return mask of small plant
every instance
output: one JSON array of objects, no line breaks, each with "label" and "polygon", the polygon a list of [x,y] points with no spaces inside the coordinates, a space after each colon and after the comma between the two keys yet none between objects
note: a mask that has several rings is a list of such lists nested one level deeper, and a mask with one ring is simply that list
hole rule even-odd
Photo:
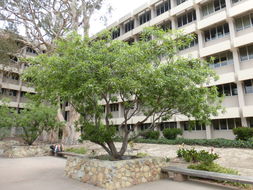
[{"label": "small plant", "polygon": [[238,128],[234,128],[233,131],[234,135],[235,135],[237,140],[242,140],[246,141],[251,139],[253,136],[253,128],[244,127],[240,127]]},{"label": "small plant", "polygon": [[182,135],[182,130],[177,128],[167,128],[163,130],[163,136],[167,139],[173,139],[171,140],[176,139],[177,135]]},{"label": "small plant", "polygon": [[87,149],[83,147],[77,148],[72,147],[65,150],[67,152],[72,152],[78,154],[86,154],[87,153]]},{"label": "small plant", "polygon": [[138,152],[136,156],[140,158],[147,157],[149,156],[149,154],[141,152],[139,152],[139,154]]},{"label": "small plant", "polygon": [[159,139],[160,133],[159,131],[148,131],[142,135],[145,139],[152,139],[156,140]]},{"label": "small plant", "polygon": [[207,164],[211,163],[215,160],[219,158],[218,154],[214,153],[210,153],[204,150],[199,151],[199,152],[193,148],[191,149],[187,149],[181,148],[177,150],[177,155],[178,157],[182,157],[186,162],[199,162]]},{"label": "small plant", "polygon": [[[223,167],[218,164],[211,162],[213,163],[205,164],[207,163],[193,164],[188,166],[188,168],[197,170],[201,170],[213,172],[222,173],[228,174],[239,175],[238,171],[237,171],[233,169]],[[233,182],[230,182],[222,181],[222,183],[230,184],[234,186],[245,188],[249,188],[249,185]]]}]

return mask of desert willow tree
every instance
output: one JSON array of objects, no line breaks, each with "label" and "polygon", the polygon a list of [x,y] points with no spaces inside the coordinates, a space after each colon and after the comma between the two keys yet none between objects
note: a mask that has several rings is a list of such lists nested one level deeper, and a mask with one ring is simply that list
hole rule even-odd
[{"label": "desert willow tree", "polygon": [[14,29],[19,28],[24,29],[27,38],[30,46],[38,52],[36,53],[41,53],[44,51],[52,51],[54,46],[54,40],[65,36],[68,32],[73,31],[83,31],[83,35],[87,35],[90,27],[90,19],[95,11],[101,9],[101,8],[106,0],[38,0],[0,0],[0,21],[4,21],[7,25]]},{"label": "desert willow tree", "polygon": [[[131,134],[127,127],[130,123],[136,128],[147,122],[152,122],[148,130],[154,129],[161,120],[167,120],[173,116],[180,113],[200,121],[207,121],[211,115],[215,115],[220,107],[220,102],[218,98],[216,88],[206,88],[202,86],[217,76],[208,66],[207,63],[199,59],[177,57],[177,53],[178,49],[188,45],[193,37],[184,35],[175,31],[165,31],[153,28],[148,28],[142,34],[140,40],[130,45],[126,42],[117,40],[112,40],[110,32],[106,32],[93,39],[72,34],[65,39],[57,41],[56,52],[52,55],[41,55],[29,61],[32,65],[25,74],[25,78],[29,78],[31,83],[35,86],[39,96],[39,98],[54,102],[60,93],[62,98],[70,103],[81,116],[76,125],[82,129],[82,139],[89,140],[101,146],[113,157],[117,159],[121,159],[127,149],[128,142],[138,137],[140,134]],[[118,151],[114,143],[116,132],[115,124],[112,119],[112,111],[109,105],[119,101],[123,108],[122,122],[116,125],[123,129],[122,140],[122,146]],[[133,117],[139,116],[141,112],[143,115],[136,124],[130,122]]]}]

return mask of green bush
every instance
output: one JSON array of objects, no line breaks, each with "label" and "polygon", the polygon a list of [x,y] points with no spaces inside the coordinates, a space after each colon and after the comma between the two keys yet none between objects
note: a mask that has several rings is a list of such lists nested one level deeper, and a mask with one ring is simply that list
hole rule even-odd
[{"label": "green bush", "polygon": [[198,151],[193,148],[191,149],[187,149],[181,148],[177,150],[177,155],[178,157],[182,157],[186,162],[199,162],[207,164],[211,163],[215,160],[219,158],[218,154],[214,153],[210,153],[204,150],[202,150]]},{"label": "green bush", "polygon": [[145,139],[152,139],[156,140],[159,139],[160,133],[159,131],[147,131],[146,133],[142,135]]},{"label": "green bush", "polygon": [[157,140],[149,139],[135,139],[134,142],[136,143],[140,143],[159,144],[177,145],[186,144],[184,145],[199,146],[217,147],[220,148],[248,148],[253,149],[253,141],[249,140],[247,141],[237,140],[219,139],[190,139],[178,138],[174,140],[164,139],[166,138],[161,138]]},{"label": "green bush", "polygon": [[68,148],[64,151],[67,152],[72,152],[78,154],[86,154],[87,153],[87,149],[83,147],[77,148],[76,148],[70,147],[72,148]]},{"label": "green bush", "polygon": [[167,139],[176,139],[177,135],[182,135],[182,130],[177,128],[167,128],[163,130],[163,136]]},{"label": "green bush", "polygon": [[[218,164],[214,163],[208,163],[210,164],[203,163],[199,163],[201,164],[193,164],[188,166],[189,169],[201,170],[213,172],[222,173],[228,174],[239,175],[237,170],[232,169],[223,167]],[[221,182],[224,183],[230,184],[234,186],[240,187],[247,188],[250,186],[248,185],[239,183],[223,181]]]},{"label": "green bush", "polygon": [[240,127],[238,128],[234,128],[233,131],[234,135],[235,135],[237,140],[244,140],[246,141],[252,138],[253,136],[253,128],[244,127]]}]

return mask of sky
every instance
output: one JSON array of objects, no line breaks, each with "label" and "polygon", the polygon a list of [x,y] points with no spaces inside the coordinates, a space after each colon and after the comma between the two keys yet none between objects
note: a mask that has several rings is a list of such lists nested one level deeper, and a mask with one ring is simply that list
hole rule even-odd
[{"label": "sky", "polygon": [[93,16],[91,22],[90,35],[93,35],[98,32],[105,28],[107,26],[118,20],[122,17],[129,13],[133,10],[149,1],[147,0],[107,0],[107,2],[112,8],[113,9],[111,13],[108,17],[106,25],[105,24],[104,22],[100,21],[101,14],[105,13],[106,12],[105,10],[99,11]]}]

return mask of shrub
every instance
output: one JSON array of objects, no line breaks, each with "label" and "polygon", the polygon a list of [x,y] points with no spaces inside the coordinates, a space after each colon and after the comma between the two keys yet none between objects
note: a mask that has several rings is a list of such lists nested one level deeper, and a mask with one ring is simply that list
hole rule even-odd
[{"label": "shrub", "polygon": [[134,142],[136,143],[140,143],[159,144],[178,145],[184,144],[193,146],[197,145],[198,146],[205,146],[223,148],[249,148],[253,149],[253,142],[250,140],[247,141],[237,140],[219,139],[190,139],[178,138],[173,140],[162,138],[161,138],[157,140],[149,139],[135,139]]},{"label": "shrub", "polygon": [[234,135],[236,135],[236,139],[239,140],[246,140],[244,141],[248,140],[253,137],[253,128],[244,127],[240,127],[238,128],[234,128],[233,131]]},{"label": "shrub", "polygon": [[182,130],[177,128],[167,128],[163,130],[163,136],[167,139],[176,139],[177,135],[182,135]]},{"label": "shrub", "polygon": [[211,163],[215,160],[219,158],[218,154],[214,153],[210,153],[204,150],[202,150],[198,151],[193,148],[191,149],[186,149],[182,148],[178,150],[177,151],[177,155],[178,157],[182,157],[186,162],[199,162],[207,164]]},{"label": "shrub", "polygon": [[[228,174],[239,175],[237,170],[232,169],[223,167],[218,164],[211,162],[213,163],[205,164],[207,163],[193,164],[188,166],[189,169],[201,170],[213,172],[222,173]],[[249,187],[249,185],[238,183],[233,182],[229,182],[223,181],[223,183],[231,184],[232,185],[245,188]]]},{"label": "shrub", "polygon": [[140,158],[148,157],[149,155],[149,154],[141,152],[139,152],[139,154],[138,152],[136,156]]},{"label": "shrub", "polygon": [[146,133],[142,135],[145,139],[152,139],[156,140],[159,139],[160,133],[159,131],[147,131]]},{"label": "shrub", "polygon": [[78,148],[74,148],[72,147],[65,150],[67,152],[72,152],[78,154],[86,154],[87,153],[87,149],[83,147]]}]

